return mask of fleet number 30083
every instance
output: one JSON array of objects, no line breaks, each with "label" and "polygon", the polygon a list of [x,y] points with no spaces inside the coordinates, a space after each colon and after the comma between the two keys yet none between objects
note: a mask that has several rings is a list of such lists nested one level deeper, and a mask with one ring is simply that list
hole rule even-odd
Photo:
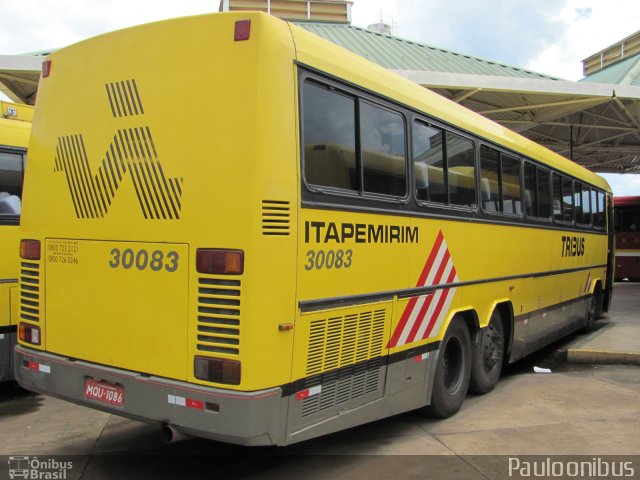
[{"label": "fleet number 30083", "polygon": [[350,249],[344,250],[340,249],[332,250],[321,250],[308,250],[306,253],[306,262],[304,267],[306,271],[327,269],[329,270],[347,268],[351,267],[353,251]]},{"label": "fleet number 30083", "polygon": [[113,248],[110,252],[111,257],[109,262],[109,266],[114,269],[119,268],[128,269],[135,268],[141,271],[148,269],[157,272],[163,270],[170,272],[174,272],[178,269],[179,259],[179,254],[173,250],[166,253],[160,250],[155,250],[151,252],[145,249],[141,249],[136,251],[130,248],[122,250],[118,248]]}]

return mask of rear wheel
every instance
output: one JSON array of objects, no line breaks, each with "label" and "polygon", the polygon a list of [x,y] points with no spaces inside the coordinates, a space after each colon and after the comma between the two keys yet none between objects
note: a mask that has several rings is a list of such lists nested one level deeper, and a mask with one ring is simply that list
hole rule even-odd
[{"label": "rear wheel", "polygon": [[430,405],[423,408],[423,412],[438,418],[446,418],[456,413],[461,406],[466,396],[468,388],[471,364],[471,343],[468,329],[466,324],[461,318],[454,318],[447,330],[441,346],[435,371],[431,401]]},{"label": "rear wheel", "polygon": [[602,291],[599,285],[597,285],[595,290],[590,299],[588,309],[586,314],[587,318],[586,323],[582,330],[583,333],[589,333],[594,330],[595,324],[596,319],[600,317],[602,309]]},{"label": "rear wheel", "polygon": [[504,357],[504,327],[500,313],[496,308],[492,315],[488,326],[478,331],[473,347],[473,363],[472,365],[469,389],[472,393],[479,394],[484,394],[490,391],[495,387],[500,375]]}]

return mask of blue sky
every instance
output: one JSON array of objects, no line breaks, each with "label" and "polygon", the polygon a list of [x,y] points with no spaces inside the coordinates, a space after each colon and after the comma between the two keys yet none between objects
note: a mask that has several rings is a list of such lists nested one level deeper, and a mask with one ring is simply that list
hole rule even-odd
[{"label": "blue sky", "polygon": [[[640,9],[636,0],[355,0],[352,9],[353,24],[363,26],[382,21],[392,24],[394,34],[415,41],[572,80],[581,79],[581,60],[638,30],[640,26]],[[219,0],[2,0],[0,4],[1,27],[0,32],[0,54],[15,54],[61,47],[101,33],[155,20],[218,11]],[[640,175],[628,175],[610,180],[616,194],[640,194]]]}]

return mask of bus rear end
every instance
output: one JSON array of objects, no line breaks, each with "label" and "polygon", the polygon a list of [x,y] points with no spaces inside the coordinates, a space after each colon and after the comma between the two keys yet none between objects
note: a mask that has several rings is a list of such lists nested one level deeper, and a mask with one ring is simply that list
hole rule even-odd
[{"label": "bus rear end", "polygon": [[287,24],[261,14],[218,14],[159,22],[97,37],[55,52],[44,63],[32,136],[21,246],[19,345],[16,350],[16,377],[24,387],[128,417],[165,425],[167,430],[245,444],[276,444],[282,434],[282,386],[289,382],[293,340],[289,327],[295,316],[295,239],[290,227],[295,221],[297,163],[293,47]]},{"label": "bus rear end", "polygon": [[31,125],[33,110],[31,106],[0,101],[0,268],[0,382],[13,379],[12,350],[16,342],[18,299],[18,264],[19,228],[25,159]]}]

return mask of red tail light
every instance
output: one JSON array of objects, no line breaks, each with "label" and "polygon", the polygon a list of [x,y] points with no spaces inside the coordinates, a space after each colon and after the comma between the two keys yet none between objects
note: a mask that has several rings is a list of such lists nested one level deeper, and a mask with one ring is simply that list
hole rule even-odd
[{"label": "red tail light", "polygon": [[234,41],[242,41],[249,40],[250,36],[251,22],[250,20],[240,20],[235,22],[234,37]]},{"label": "red tail light", "polygon": [[196,268],[199,273],[212,274],[221,274],[226,275],[231,274],[238,275],[243,273],[244,267],[244,254],[242,250],[216,249],[198,249],[196,255]]},{"label": "red tail light", "polygon": [[240,385],[241,363],[236,360],[221,359],[195,356],[194,361],[194,376],[199,379],[212,382],[234,385]]},{"label": "red tail light", "polygon": [[31,260],[40,260],[41,256],[41,244],[39,240],[32,240],[22,239],[20,245],[20,257],[24,259]]},{"label": "red tail light", "polygon": [[42,65],[42,78],[47,78],[51,73],[51,67],[52,65],[51,60],[46,60]]},{"label": "red tail light", "polygon": [[21,322],[18,329],[19,333],[19,338],[21,341],[36,345],[40,345],[41,343],[40,328],[37,326],[28,324]]}]

